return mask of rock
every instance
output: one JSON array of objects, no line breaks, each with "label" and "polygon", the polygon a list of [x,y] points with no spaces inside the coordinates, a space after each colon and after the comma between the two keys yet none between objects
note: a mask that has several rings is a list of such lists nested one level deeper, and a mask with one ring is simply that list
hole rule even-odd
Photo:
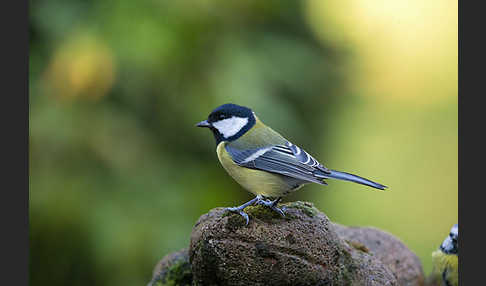
[{"label": "rock", "polygon": [[370,227],[348,227],[337,224],[334,224],[334,228],[338,235],[345,240],[352,246],[367,253],[371,254],[378,259],[389,269],[390,269],[397,279],[399,285],[407,286],[418,285],[425,285],[425,279],[421,263],[418,257],[412,252],[398,239],[389,233]]},{"label": "rock", "polygon": [[309,203],[294,202],[283,204],[287,209],[285,218],[267,208],[260,206],[247,207],[246,211],[251,217],[250,223],[247,227],[243,218],[236,214],[225,212],[223,208],[217,208],[201,216],[193,229],[189,251],[185,249],[165,256],[156,266],[149,286],[174,285],[354,285],[425,285],[421,262],[401,241],[390,234],[371,227],[348,227],[330,222],[328,218]]},{"label": "rock", "polygon": [[192,277],[191,266],[189,262],[188,249],[181,249],[183,250],[166,255],[155,267],[153,271],[153,275],[152,279],[147,286],[160,286],[167,285],[188,286],[192,284]]},{"label": "rock", "polygon": [[[394,252],[398,249],[405,251],[390,240],[397,241],[391,235],[376,236],[382,243],[382,249],[369,245],[363,240],[362,245],[348,243],[339,236],[339,232],[346,232],[330,222],[328,218],[309,203],[299,202],[285,203],[286,213],[285,218],[263,206],[252,206],[245,209],[251,218],[248,227],[241,215],[225,212],[223,208],[217,208],[201,216],[192,231],[189,253],[194,285],[350,285],[401,285],[397,279],[412,276],[403,274],[397,275],[393,271],[401,271],[401,266],[391,266],[387,264],[394,259],[405,263],[405,254]],[[392,247],[387,257],[385,247]],[[349,241],[361,242],[353,239]]]}]

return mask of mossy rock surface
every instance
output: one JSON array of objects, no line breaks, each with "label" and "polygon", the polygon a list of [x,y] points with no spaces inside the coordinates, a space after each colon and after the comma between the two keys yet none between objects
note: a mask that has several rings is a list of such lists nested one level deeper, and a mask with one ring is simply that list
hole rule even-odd
[{"label": "mossy rock surface", "polygon": [[152,279],[147,286],[188,286],[192,284],[192,275],[191,266],[189,262],[188,249],[181,249],[183,250],[166,255],[156,266],[153,271],[153,275]]},{"label": "mossy rock surface", "polygon": [[193,229],[189,253],[193,276],[193,285],[399,285],[394,275],[379,259],[352,247],[337,234],[327,216],[316,209],[312,204],[303,202],[295,202],[278,205],[286,208],[286,216],[283,217],[263,206],[248,207],[245,211],[251,216],[248,226],[239,214],[229,214],[222,208],[214,209],[200,218]]}]

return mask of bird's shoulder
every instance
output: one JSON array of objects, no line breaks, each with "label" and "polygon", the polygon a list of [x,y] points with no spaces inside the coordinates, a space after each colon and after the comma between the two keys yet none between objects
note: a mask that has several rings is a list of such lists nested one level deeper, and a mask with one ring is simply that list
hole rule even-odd
[{"label": "bird's shoulder", "polygon": [[230,147],[242,150],[249,149],[254,149],[263,148],[285,144],[287,141],[284,137],[274,130],[264,124],[257,118],[255,125],[238,139],[227,143]]},{"label": "bird's shoulder", "polygon": [[254,166],[253,161],[266,159],[273,160],[277,160],[281,164],[297,165],[310,171],[317,169],[321,171],[328,172],[329,170],[321,164],[313,157],[301,148],[287,140],[277,132],[269,127],[262,124],[260,125],[256,124],[250,131],[237,140],[225,144],[225,148],[235,162],[241,165]]}]

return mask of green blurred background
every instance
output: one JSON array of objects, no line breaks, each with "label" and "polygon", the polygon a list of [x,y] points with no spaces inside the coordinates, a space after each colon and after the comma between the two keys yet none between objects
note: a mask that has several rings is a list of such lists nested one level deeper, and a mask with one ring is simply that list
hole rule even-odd
[{"label": "green blurred background", "polygon": [[30,279],[32,285],[144,285],[150,280],[153,267],[165,254],[188,246],[191,229],[200,215],[215,207],[239,205],[252,197],[228,176],[217,161],[213,137],[208,131],[195,128],[194,124],[203,119],[218,105],[231,102],[251,107],[263,121],[312,154],[328,167],[358,174],[389,186],[389,192],[380,192],[355,184],[330,180],[328,186],[310,185],[283,200],[310,200],[334,221],[347,225],[378,227],[397,236],[419,256],[427,274],[431,269],[431,252],[436,249],[458,219],[457,33],[457,1],[447,0],[368,1],[364,0],[307,1],[253,0],[242,1],[206,0],[182,1],[45,0],[30,2],[30,70],[29,77],[30,99]]}]

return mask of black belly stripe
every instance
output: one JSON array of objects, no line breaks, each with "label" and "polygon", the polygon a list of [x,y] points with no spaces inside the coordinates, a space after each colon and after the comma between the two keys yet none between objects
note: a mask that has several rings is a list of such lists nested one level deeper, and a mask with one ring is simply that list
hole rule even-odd
[{"label": "black belly stripe", "polygon": [[445,285],[446,286],[452,286],[450,282],[448,281],[447,276],[447,269],[445,269],[442,273],[442,278]]}]

